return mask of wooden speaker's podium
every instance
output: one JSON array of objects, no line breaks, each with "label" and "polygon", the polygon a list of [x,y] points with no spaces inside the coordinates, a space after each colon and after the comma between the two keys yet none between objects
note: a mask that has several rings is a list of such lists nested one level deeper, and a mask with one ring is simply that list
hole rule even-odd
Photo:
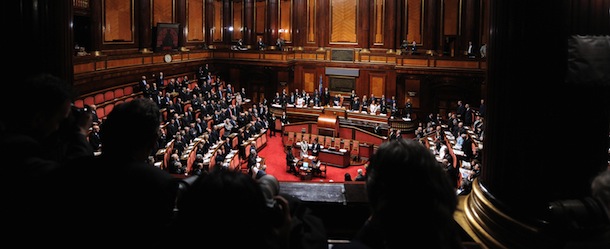
[{"label": "wooden speaker's podium", "polygon": [[335,137],[338,136],[339,126],[339,121],[337,116],[332,114],[321,114],[318,118],[317,124],[318,128],[318,135]]}]

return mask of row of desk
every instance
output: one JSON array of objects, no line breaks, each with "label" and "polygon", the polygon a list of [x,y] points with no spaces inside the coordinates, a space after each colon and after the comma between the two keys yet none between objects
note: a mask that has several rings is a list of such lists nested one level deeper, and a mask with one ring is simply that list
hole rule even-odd
[{"label": "row of desk", "polygon": [[[186,165],[186,175],[192,174],[193,167],[196,160],[198,144],[203,142],[203,135],[202,135],[192,140],[180,156],[180,160],[183,165]],[[227,167],[231,170],[241,170],[241,161],[239,156],[238,139],[237,133],[232,133],[226,136],[228,136],[232,142],[232,148],[227,155],[222,163],[223,166]],[[173,139],[166,144],[165,148],[162,148],[157,151],[156,156],[157,165],[163,169],[165,169],[173,151],[174,140]],[[216,165],[216,156],[219,151],[219,148],[227,142],[223,139],[220,139],[216,144],[212,145],[204,156],[204,168],[209,168]],[[249,139],[242,144],[242,148],[246,149],[246,159],[249,154],[253,142],[257,149],[264,147],[267,141],[267,134],[266,130]],[[224,125],[220,124],[219,126],[221,138],[224,136]]]}]

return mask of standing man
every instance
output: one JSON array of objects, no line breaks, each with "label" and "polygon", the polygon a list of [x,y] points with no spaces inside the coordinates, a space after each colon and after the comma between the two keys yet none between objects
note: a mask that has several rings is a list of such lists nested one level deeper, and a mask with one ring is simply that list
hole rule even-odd
[{"label": "standing man", "polygon": [[258,42],[258,46],[259,50],[264,50],[266,45],[264,43],[262,37],[259,37]]},{"label": "standing man", "polygon": [[467,54],[469,58],[473,58],[474,56],[474,47],[471,41],[468,42]]}]

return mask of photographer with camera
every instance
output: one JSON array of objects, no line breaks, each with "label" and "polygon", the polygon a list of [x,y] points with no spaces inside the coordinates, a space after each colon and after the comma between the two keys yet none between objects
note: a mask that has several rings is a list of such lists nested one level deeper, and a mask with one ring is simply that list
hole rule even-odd
[{"label": "photographer with camera", "polygon": [[[29,77],[20,84],[19,88],[27,90],[28,100],[19,102],[19,106],[14,106],[14,102],[1,104],[6,107],[0,119],[0,151],[3,164],[2,195],[6,204],[10,203],[3,214],[10,216],[3,219],[3,225],[8,228],[10,238],[12,233],[20,235],[32,233],[39,234],[35,229],[44,222],[39,211],[40,207],[49,205],[40,201],[41,190],[47,188],[41,182],[46,176],[72,159],[93,155],[93,151],[88,142],[86,137],[92,122],[90,115],[74,115],[72,108],[72,103],[76,94],[68,83],[57,77],[46,73]],[[4,97],[1,101],[9,101]]]},{"label": "photographer with camera", "polygon": [[[3,127],[1,140],[3,157],[11,167],[6,169],[5,173],[27,177],[31,180],[38,179],[68,160],[80,157],[93,155],[93,151],[87,140],[89,129],[92,125],[91,115],[87,111],[75,109],[72,104],[76,94],[68,83],[57,77],[46,74],[32,76],[24,81],[21,87],[28,90],[28,97],[36,101],[21,101],[18,108],[6,108],[5,112],[0,121]],[[8,102],[4,106],[12,106]]]},{"label": "photographer with camera", "polygon": [[580,199],[570,199],[553,201],[549,203],[549,213],[548,226],[546,232],[562,239],[558,240],[562,249],[581,248],[610,248],[610,167],[594,177],[591,183],[591,195]]}]

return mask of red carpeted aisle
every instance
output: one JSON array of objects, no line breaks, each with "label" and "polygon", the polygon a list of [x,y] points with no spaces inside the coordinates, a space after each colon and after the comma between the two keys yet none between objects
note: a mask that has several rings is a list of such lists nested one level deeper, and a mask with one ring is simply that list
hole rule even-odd
[{"label": "red carpeted aisle", "polygon": [[[286,171],[286,158],[282,142],[281,132],[277,132],[277,136],[268,136],[268,140],[266,146],[259,152],[259,156],[265,159],[265,161],[267,168],[266,172],[276,177],[280,181],[303,182],[299,177],[287,172]],[[344,173],[349,172],[353,180],[356,176],[358,167],[364,170],[364,166],[360,165],[357,166],[352,166],[345,168],[341,168],[328,166],[327,171],[327,177],[325,178],[313,177],[312,179],[305,182],[344,182]]]}]

